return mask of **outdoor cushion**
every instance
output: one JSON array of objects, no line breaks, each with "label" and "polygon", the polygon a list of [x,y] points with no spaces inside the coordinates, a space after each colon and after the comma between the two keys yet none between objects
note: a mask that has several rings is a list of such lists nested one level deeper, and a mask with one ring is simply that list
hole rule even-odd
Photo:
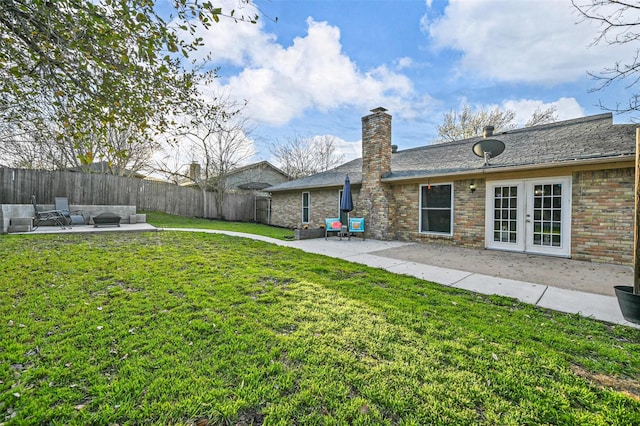
[{"label": "outdoor cushion", "polygon": [[325,240],[327,237],[329,232],[334,232],[338,233],[339,236],[341,236],[342,228],[342,223],[340,222],[340,218],[325,218]]},{"label": "outdoor cushion", "polygon": [[365,219],[363,218],[349,218],[349,228],[348,230],[350,235],[354,233],[361,233],[364,241],[365,225]]},{"label": "outdoor cushion", "polygon": [[364,218],[350,218],[349,221],[349,231],[352,232],[364,232],[365,230],[364,222]]}]

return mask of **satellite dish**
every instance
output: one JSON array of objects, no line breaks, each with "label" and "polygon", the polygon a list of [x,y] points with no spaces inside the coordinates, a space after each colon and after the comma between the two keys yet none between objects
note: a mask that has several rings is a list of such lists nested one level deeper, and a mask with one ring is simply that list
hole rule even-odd
[{"label": "satellite dish", "polygon": [[489,159],[496,157],[502,153],[505,149],[505,145],[502,141],[494,139],[484,139],[474,144],[472,149],[474,154],[485,159],[485,165],[489,164]]}]

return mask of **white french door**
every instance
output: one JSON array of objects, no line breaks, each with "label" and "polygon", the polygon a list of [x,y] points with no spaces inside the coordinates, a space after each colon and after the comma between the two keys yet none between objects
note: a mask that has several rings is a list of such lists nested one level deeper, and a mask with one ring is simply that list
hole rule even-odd
[{"label": "white french door", "polygon": [[566,177],[502,181],[487,181],[486,216],[486,247],[489,248],[570,257],[571,239],[571,177]]}]

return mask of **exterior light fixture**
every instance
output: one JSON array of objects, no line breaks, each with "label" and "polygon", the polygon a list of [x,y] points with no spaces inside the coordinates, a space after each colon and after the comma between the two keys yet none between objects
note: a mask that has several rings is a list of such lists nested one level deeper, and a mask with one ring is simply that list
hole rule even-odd
[{"label": "exterior light fixture", "polygon": [[470,192],[473,193],[475,192],[476,188],[475,182],[472,180],[469,186]]}]

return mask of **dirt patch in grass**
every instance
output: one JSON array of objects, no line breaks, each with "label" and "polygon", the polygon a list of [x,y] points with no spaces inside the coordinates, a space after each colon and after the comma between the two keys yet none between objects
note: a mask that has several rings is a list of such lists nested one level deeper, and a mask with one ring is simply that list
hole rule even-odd
[{"label": "dirt patch in grass", "polygon": [[640,381],[625,377],[618,377],[597,373],[593,373],[588,371],[582,367],[577,365],[572,365],[571,369],[573,373],[590,381],[601,387],[611,388],[637,401],[640,401]]}]

